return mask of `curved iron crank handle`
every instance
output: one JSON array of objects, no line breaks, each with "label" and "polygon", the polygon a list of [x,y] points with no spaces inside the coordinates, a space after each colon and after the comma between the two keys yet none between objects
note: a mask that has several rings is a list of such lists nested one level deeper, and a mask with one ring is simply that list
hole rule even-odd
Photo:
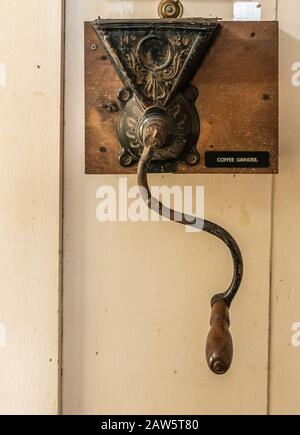
[{"label": "curved iron crank handle", "polygon": [[151,161],[155,149],[163,146],[163,129],[159,121],[157,120],[150,124],[144,133],[144,148],[138,164],[137,178],[140,189],[141,196],[148,207],[164,217],[183,225],[193,225],[194,227],[209,233],[219,238],[226,244],[230,251],[232,256],[234,269],[232,282],[226,292],[217,294],[212,298],[211,329],[208,335],[206,346],[206,356],[209,367],[216,375],[221,375],[227,372],[231,365],[233,357],[233,344],[229,329],[230,324],[229,313],[229,308],[240,286],[243,274],[243,259],[239,248],[235,240],[228,232],[218,225],[209,221],[189,216],[184,216],[172,209],[167,207],[160,201],[152,197],[147,177],[147,171]]},{"label": "curved iron crank handle", "polygon": [[206,357],[208,365],[213,372],[218,375],[223,375],[228,371],[231,365],[233,357],[233,344],[231,335],[229,331],[230,324],[229,311],[227,304],[223,299],[213,304],[212,309],[210,322],[211,328],[208,335],[206,345]]}]

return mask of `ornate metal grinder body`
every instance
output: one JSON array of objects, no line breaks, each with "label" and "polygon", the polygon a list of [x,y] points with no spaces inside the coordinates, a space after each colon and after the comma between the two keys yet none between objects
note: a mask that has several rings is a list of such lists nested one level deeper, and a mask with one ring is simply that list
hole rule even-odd
[{"label": "ornate metal grinder body", "polygon": [[159,20],[96,20],[93,26],[125,86],[117,92],[120,110],[117,128],[119,140],[121,145],[120,164],[124,166],[130,166],[138,163],[138,183],[143,197],[147,205],[165,217],[185,225],[192,225],[218,237],[228,246],[232,255],[234,270],[232,283],[226,292],[215,295],[212,300],[211,330],[207,339],[206,354],[209,366],[215,374],[224,374],[231,366],[233,351],[232,340],[228,329],[230,324],[228,310],[242,280],[243,268],[242,258],[238,245],[229,233],[219,226],[209,221],[182,215],[173,210],[168,209],[151,195],[147,180],[147,172],[175,172],[179,161],[192,165],[199,163],[200,156],[196,148],[197,141],[201,130],[201,124],[194,104],[198,96],[198,90],[189,84],[199,68],[207,52],[217,36],[221,25],[217,20],[199,19],[186,20],[165,19]]},{"label": "ornate metal grinder body", "polygon": [[143,139],[144,132],[155,118],[160,124],[160,132],[164,134],[165,140],[163,146],[155,151],[150,168],[151,172],[174,172],[180,160],[193,165],[198,163],[200,157],[196,148],[200,127],[199,118],[194,103],[198,95],[197,89],[189,85],[219,30],[220,24],[214,20],[195,19],[186,21],[176,20],[145,20],[133,21],[121,20],[117,21],[105,20],[99,20],[94,23],[94,28],[102,41],[125,86],[117,95],[121,108],[118,124],[118,134],[122,149],[120,160],[121,165],[128,166],[135,164],[139,161],[144,146]]}]

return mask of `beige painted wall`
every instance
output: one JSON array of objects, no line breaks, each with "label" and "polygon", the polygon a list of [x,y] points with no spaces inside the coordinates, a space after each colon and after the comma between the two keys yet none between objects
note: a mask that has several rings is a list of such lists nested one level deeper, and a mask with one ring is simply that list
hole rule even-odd
[{"label": "beige painted wall", "polygon": [[[231,371],[225,377],[216,377],[208,371],[204,357],[204,351],[210,313],[209,300],[214,293],[226,287],[231,276],[231,264],[226,248],[217,240],[205,234],[187,234],[177,224],[133,223],[99,223],[96,219],[96,192],[99,186],[108,184],[117,187],[119,178],[115,176],[84,176],[83,21],[93,19],[99,15],[106,17],[120,16],[120,5],[126,5],[121,14],[132,17],[157,16],[153,1],[106,2],[73,0],[67,1],[66,44],[65,218],[64,307],[64,351],[63,412],[68,413],[266,413],[268,405],[268,349],[272,203],[272,176],[152,176],[152,184],[204,185],[206,194],[206,216],[226,227],[239,241],[245,260],[245,278],[240,292],[231,310],[233,336],[235,343],[235,360]],[[232,2],[192,2],[186,1],[188,15],[221,16],[225,19],[232,19]],[[276,1],[263,1],[263,19],[275,20],[276,16]],[[135,185],[135,177],[128,177],[129,185]]]},{"label": "beige painted wall", "polygon": [[[231,273],[231,263],[225,248],[216,239],[204,234],[192,235],[173,224],[100,224],[96,219],[96,189],[103,184],[117,185],[118,177],[84,176],[83,73],[83,21],[99,16],[119,16],[120,4],[128,6],[121,13],[130,16],[155,16],[152,0],[115,1],[67,0],[65,189],[64,356],[63,413],[253,413],[300,413],[299,348],[292,344],[292,324],[300,321],[298,260],[300,247],[297,226],[300,217],[299,186],[299,130],[300,88],[292,85],[292,64],[299,61],[300,30],[297,18],[300,12],[298,0],[262,1],[263,19],[280,19],[281,59],[281,156],[280,175],[275,177],[187,176],[152,176],[154,183],[204,185],[206,190],[206,216],[227,227],[239,241],[245,257],[246,278],[232,309],[232,331],[235,342],[235,359],[231,372],[220,379],[209,372],[202,357],[208,326],[210,296],[226,285]],[[61,0],[15,0],[0,4],[0,159],[2,163],[0,191],[0,413],[56,413],[61,395],[59,385],[59,286],[60,278],[59,255],[60,186],[61,38]],[[230,20],[232,9],[231,1],[185,1],[187,15],[220,16]],[[129,177],[129,185],[134,185],[135,177]]]},{"label": "beige painted wall", "polygon": [[0,391],[0,413],[56,413],[58,406],[59,268],[60,164],[61,64],[61,0],[15,0],[0,2],[0,159],[1,163],[0,180]]},{"label": "beige painted wall", "polygon": [[271,339],[270,358],[270,409],[272,413],[300,414],[300,347],[299,334],[292,339],[296,331],[292,331],[292,325],[300,322],[300,275],[299,271],[300,247],[300,240],[298,224],[300,220],[300,197],[299,193],[300,185],[300,150],[299,146],[300,130],[299,116],[300,112],[300,82],[298,73],[298,87],[293,86],[292,79],[293,74],[292,67],[296,62],[300,63],[300,27],[298,17],[300,17],[300,2],[296,0],[279,0],[278,15],[280,22],[280,41],[281,47],[280,70],[280,86],[281,90],[280,101],[280,131],[281,153],[280,175],[275,178],[272,271]]}]

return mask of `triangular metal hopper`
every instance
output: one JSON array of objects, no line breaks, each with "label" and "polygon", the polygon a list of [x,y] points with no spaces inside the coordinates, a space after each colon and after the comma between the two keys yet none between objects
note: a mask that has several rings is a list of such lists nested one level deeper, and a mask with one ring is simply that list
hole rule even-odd
[{"label": "triangular metal hopper", "polygon": [[104,46],[121,79],[126,87],[130,87],[144,108],[155,106],[167,107],[177,92],[187,86],[197,71],[220,29],[220,23],[215,20],[198,18],[174,20],[167,19],[151,20],[106,20],[98,19],[93,23],[93,27]]}]

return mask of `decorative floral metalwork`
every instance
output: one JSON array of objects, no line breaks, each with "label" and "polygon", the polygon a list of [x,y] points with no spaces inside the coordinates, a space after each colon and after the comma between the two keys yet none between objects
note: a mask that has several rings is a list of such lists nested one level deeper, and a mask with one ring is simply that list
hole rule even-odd
[{"label": "decorative floral metalwork", "polygon": [[[135,83],[139,86],[143,86],[143,93],[146,98],[155,104],[163,106],[165,101],[168,96],[174,80],[176,78],[190,51],[189,46],[189,38],[185,36],[176,35],[170,40],[153,35],[144,37],[139,42],[135,36],[120,36],[120,49],[123,54],[127,64],[126,66],[135,77]],[[130,45],[131,49],[127,49]]]}]

